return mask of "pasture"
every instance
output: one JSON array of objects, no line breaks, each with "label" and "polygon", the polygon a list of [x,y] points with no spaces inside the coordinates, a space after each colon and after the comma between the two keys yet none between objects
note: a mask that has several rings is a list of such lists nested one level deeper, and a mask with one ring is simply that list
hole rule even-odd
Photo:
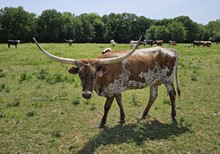
[{"label": "pasture", "polygon": [[[188,154],[207,153],[217,154],[220,150],[220,81],[220,45],[214,44],[209,48],[205,47],[187,47],[187,44],[178,44],[175,48],[179,54],[179,58],[178,77],[182,94],[181,99],[176,101],[177,117],[177,123],[173,123],[170,117],[170,101],[164,86],[160,85],[158,97],[152,107],[147,118],[140,121],[140,118],[149,98],[149,88],[138,90],[132,90],[122,93],[124,109],[126,116],[126,121],[124,125],[118,125],[117,120],[119,117],[119,109],[115,101],[109,113],[107,124],[105,129],[99,129],[95,126],[100,123],[103,112],[104,103],[105,99],[95,94],[90,100],[86,100],[81,97],[81,84],[78,76],[73,76],[66,71],[71,66],[61,64],[50,60],[40,52],[36,45],[32,43],[27,44],[19,44],[17,49],[12,46],[9,50],[6,44],[0,44],[0,153],[65,153],[128,153],[184,153]],[[102,50],[111,46],[108,44],[75,44],[71,47],[67,44],[52,44],[41,44],[46,50],[56,55],[64,57],[81,58],[96,57],[101,54]],[[112,49],[117,50],[130,49],[130,44],[118,44]],[[170,47],[166,43],[165,47]]]}]

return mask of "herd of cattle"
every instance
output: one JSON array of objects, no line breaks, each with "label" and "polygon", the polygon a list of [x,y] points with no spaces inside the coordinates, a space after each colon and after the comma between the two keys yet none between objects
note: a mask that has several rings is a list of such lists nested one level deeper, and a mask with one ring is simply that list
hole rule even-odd
[{"label": "herd of cattle", "polygon": [[[163,46],[164,42],[163,40],[144,40],[140,42],[140,45],[148,45],[152,47],[155,43],[158,46]],[[187,46],[191,47],[198,46],[210,47],[212,43],[211,41],[192,41],[194,42],[190,45]],[[17,45],[22,41],[20,40],[8,40],[8,48],[10,48],[10,45],[15,45],[16,49],[17,47]],[[130,44],[131,48],[135,48],[136,44],[137,46],[138,41],[132,40],[131,39]],[[71,47],[75,40],[76,39],[67,39],[69,40],[64,39]],[[178,44],[174,41],[170,40],[169,42],[168,40],[168,44],[174,46],[175,46]],[[116,42],[112,39],[110,42],[111,46],[114,47],[116,46]]]},{"label": "herd of cattle", "polygon": [[210,47],[212,43],[211,41],[193,41],[193,46],[205,46]]}]

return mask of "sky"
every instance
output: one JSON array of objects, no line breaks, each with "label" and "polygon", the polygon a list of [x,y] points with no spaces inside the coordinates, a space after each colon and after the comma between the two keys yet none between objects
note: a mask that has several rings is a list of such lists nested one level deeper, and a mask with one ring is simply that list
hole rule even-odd
[{"label": "sky", "polygon": [[70,12],[76,15],[79,15],[83,13],[96,13],[101,16],[110,14],[111,13],[133,13],[139,16],[144,16],[147,18],[160,20],[166,18],[174,18],[180,16],[188,16],[194,21],[201,24],[206,25],[210,21],[214,21],[220,18],[220,0],[110,0],[51,0],[0,0],[0,8],[9,7],[15,7],[22,6],[26,11],[40,15],[44,10],[51,9],[55,9],[60,12]]}]

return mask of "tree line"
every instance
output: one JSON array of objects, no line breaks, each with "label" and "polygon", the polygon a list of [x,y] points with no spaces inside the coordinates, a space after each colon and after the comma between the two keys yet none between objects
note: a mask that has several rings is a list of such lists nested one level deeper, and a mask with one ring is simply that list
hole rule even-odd
[{"label": "tree line", "polygon": [[23,7],[20,6],[16,8],[12,7],[7,7],[0,9],[0,42],[6,42],[10,39],[19,39],[23,42],[31,42],[34,35],[40,42],[64,42],[64,39],[75,39],[75,42],[82,43],[108,43],[112,39],[119,43],[127,43],[131,40],[135,40],[142,36],[148,40],[155,40],[163,39],[165,42],[169,40],[174,40],[177,42],[191,42],[194,40],[208,40],[220,42],[220,19],[215,21],[210,21],[206,26],[193,21],[187,16],[179,16],[172,19],[168,19],[156,20],[144,17],[145,16],[138,16],[132,13],[110,13],[110,14],[101,16],[96,13],[85,13],[78,15],[76,15],[70,12],[65,12],[61,13],[54,9],[44,10],[38,17],[36,14],[25,11]]}]

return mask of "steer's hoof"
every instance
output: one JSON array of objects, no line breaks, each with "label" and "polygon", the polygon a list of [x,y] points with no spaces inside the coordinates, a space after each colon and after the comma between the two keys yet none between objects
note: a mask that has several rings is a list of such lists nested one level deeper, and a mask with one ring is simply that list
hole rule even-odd
[{"label": "steer's hoof", "polygon": [[123,119],[119,119],[117,122],[120,124],[124,124],[125,122],[125,120]]},{"label": "steer's hoof", "polygon": [[142,116],[140,120],[142,120],[146,119],[146,116]]},{"label": "steer's hoof", "polygon": [[102,129],[105,128],[105,124],[99,123],[101,124],[97,125],[97,129],[98,128]]},{"label": "steer's hoof", "polygon": [[177,121],[176,117],[172,117],[172,121],[174,122],[178,122]]}]

